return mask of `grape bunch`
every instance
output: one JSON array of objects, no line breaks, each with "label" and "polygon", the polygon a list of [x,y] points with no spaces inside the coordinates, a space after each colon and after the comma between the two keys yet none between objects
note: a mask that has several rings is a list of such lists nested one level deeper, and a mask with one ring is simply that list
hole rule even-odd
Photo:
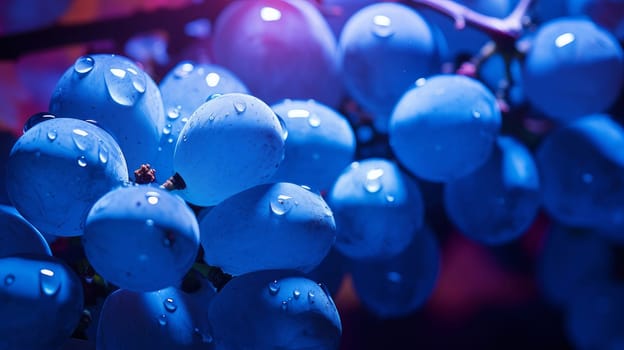
[{"label": "grape bunch", "polygon": [[[209,53],[179,58],[172,54],[175,39],[159,34],[134,40],[124,51],[81,47],[59,74],[44,106],[30,117],[7,153],[5,182],[7,202],[0,205],[0,350],[133,349],[344,349],[345,310],[354,299],[376,320],[401,319],[435,308],[462,291],[464,280],[480,278],[474,270],[449,283],[455,241],[489,254],[509,249],[532,258],[533,282],[545,300],[563,313],[568,342],[580,349],[616,349],[624,345],[624,332],[617,326],[624,301],[618,257],[624,238],[624,53],[623,49],[624,3],[614,0],[502,1],[226,0],[205,5],[183,0],[177,6],[216,8],[212,22],[189,22],[184,29]],[[74,21],[69,1],[54,1],[52,14],[63,24]],[[0,34],[29,29],[0,15]],[[165,6],[137,0],[125,6]],[[0,102],[9,97],[4,82],[0,82]],[[532,238],[540,241],[535,252],[526,247]],[[11,1],[0,8],[24,11]]]}]

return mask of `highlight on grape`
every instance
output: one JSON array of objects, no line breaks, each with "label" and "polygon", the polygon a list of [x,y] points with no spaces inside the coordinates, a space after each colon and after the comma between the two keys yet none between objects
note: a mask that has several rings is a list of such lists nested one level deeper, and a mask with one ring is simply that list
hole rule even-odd
[{"label": "highlight on grape", "polygon": [[10,0],[0,3],[0,183],[0,350],[247,349],[315,350],[480,348],[618,349],[622,347],[624,203],[624,3],[620,0],[114,0]]}]

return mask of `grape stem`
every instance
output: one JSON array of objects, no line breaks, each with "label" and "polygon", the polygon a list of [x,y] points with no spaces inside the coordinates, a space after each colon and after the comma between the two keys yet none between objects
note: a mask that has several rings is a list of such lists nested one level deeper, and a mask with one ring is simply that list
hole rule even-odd
[{"label": "grape stem", "polygon": [[468,25],[478,29],[489,35],[497,44],[514,42],[523,34],[523,19],[533,0],[520,0],[512,12],[506,18],[500,18],[484,15],[454,1],[450,0],[410,0],[414,5],[427,7],[450,17],[455,21],[455,27],[459,30],[463,29]]}]

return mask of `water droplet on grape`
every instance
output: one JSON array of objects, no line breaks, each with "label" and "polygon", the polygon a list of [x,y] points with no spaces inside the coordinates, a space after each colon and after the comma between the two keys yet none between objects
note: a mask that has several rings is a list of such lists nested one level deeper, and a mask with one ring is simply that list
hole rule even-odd
[{"label": "water droplet on grape", "polygon": [[15,280],[15,276],[12,274],[8,274],[5,278],[4,280],[4,284],[7,286],[9,286],[13,284]]},{"label": "water droplet on grape", "polygon": [[[174,139],[170,137],[167,141],[170,145],[171,144],[174,142]],[[186,138],[184,138],[184,141],[186,141]]]},{"label": "water droplet on grape", "polygon": [[72,138],[76,147],[80,150],[83,151],[87,149],[88,147],[88,141],[89,141],[87,137],[89,134],[85,131],[81,129],[73,129],[72,134]]},{"label": "water droplet on grape", "polygon": [[275,280],[270,283],[269,284],[268,288],[269,292],[271,295],[275,295],[279,292],[280,288],[280,285],[278,281],[276,280]]},{"label": "water droplet on grape", "polygon": [[39,280],[40,288],[43,294],[48,296],[52,296],[59,291],[61,285],[61,281],[59,277],[51,270],[46,268],[41,268],[39,275]]},{"label": "water droplet on grape", "polygon": [[163,135],[170,135],[171,133],[171,124],[167,124],[163,129],[162,131]]},{"label": "water droplet on grape", "polygon": [[212,73],[208,73],[205,78],[206,84],[210,87],[216,87],[219,83],[221,79],[221,78],[219,74],[215,72],[210,72]]},{"label": "water droplet on grape", "polygon": [[177,106],[175,107],[169,108],[167,112],[167,117],[172,120],[174,120],[178,118],[180,116],[181,106]]},{"label": "water droplet on grape", "polygon": [[386,16],[382,15],[377,15],[373,17],[373,25],[372,30],[375,35],[381,38],[386,38],[391,36],[395,33],[392,27],[392,22],[390,18]]},{"label": "water droplet on grape", "polygon": [[416,80],[415,84],[417,87],[421,87],[425,85],[426,83],[426,78],[420,78]]},{"label": "water droplet on grape", "polygon": [[104,77],[108,92],[113,101],[124,106],[133,106],[146,90],[146,82],[145,73],[142,71],[138,71],[130,66],[125,69],[119,68],[111,68],[105,72],[105,76]]},{"label": "water droplet on grape", "polygon": [[146,223],[146,226],[151,227],[155,226],[154,225],[154,221],[151,219],[147,219],[145,223]]},{"label": "water droplet on grape", "polygon": [[223,95],[219,93],[214,93],[210,95],[209,95],[206,100],[207,101],[209,101],[219,97]]},{"label": "water droplet on grape", "polygon": [[184,78],[190,75],[190,74],[194,69],[194,65],[189,62],[185,62],[180,64],[174,69],[174,76],[179,79]]},{"label": "water droplet on grape", "polygon": [[382,187],[381,177],[382,177],[384,173],[383,169],[379,168],[375,168],[368,171],[366,175],[366,179],[364,185],[367,192],[371,193],[375,193],[379,191]]},{"label": "water droplet on grape", "polygon": [[185,117],[181,119],[182,124],[183,123],[187,123],[188,122],[188,118]]},{"label": "water droplet on grape", "polygon": [[312,127],[316,128],[320,126],[321,124],[321,120],[316,114],[312,114],[308,119],[308,124]]},{"label": "water droplet on grape", "polygon": [[24,125],[23,130],[23,132],[26,132],[33,127],[38,124],[45,121],[50,120],[55,118],[55,116],[51,114],[43,112],[41,113],[37,113],[33,115],[28,119]]},{"label": "water droplet on grape", "polygon": [[82,56],[77,59],[74,64],[74,68],[75,72],[79,74],[81,76],[83,76],[87,74],[93,70],[95,63],[94,59],[92,57],[88,56]]},{"label": "water droplet on grape", "polygon": [[301,294],[301,292],[297,289],[296,288],[293,292],[293,296],[295,299],[299,299],[299,298]]},{"label": "water droplet on grape", "polygon": [[359,164],[360,166],[359,162],[353,162],[350,164],[350,168],[352,169],[356,169],[359,168]]},{"label": "water droplet on grape", "polygon": [[276,115],[277,118],[280,124],[282,131],[282,138],[285,142],[287,139],[289,134],[286,125],[285,121],[278,115]]},{"label": "water droplet on grape", "polygon": [[78,156],[77,162],[80,167],[86,167],[87,165],[86,157],[84,156],[80,156],[79,158]]},{"label": "water droplet on grape", "polygon": [[158,318],[158,322],[160,326],[166,326],[167,324],[167,316],[164,314],[163,314]]},{"label": "water droplet on grape", "polygon": [[109,152],[105,146],[101,144],[100,143],[99,148],[98,157],[100,162],[105,165],[108,161],[109,156]]},{"label": "water droplet on grape", "polygon": [[472,111],[472,114],[473,118],[478,119],[481,117],[481,113],[480,112],[475,110],[476,111]]},{"label": "water droplet on grape", "polygon": [[310,290],[308,293],[308,299],[309,303],[314,303],[315,299],[315,295],[314,291]]},{"label": "water droplet on grape", "polygon": [[294,202],[291,197],[283,194],[280,194],[275,198],[271,200],[270,205],[272,212],[278,215],[283,215],[290,211],[294,205]]},{"label": "water droplet on grape", "polygon": [[387,194],[389,195],[386,195],[386,201],[390,203],[393,203],[395,201],[395,197],[391,195]]},{"label": "water droplet on grape", "polygon": [[47,136],[48,140],[52,141],[56,140],[57,136],[57,131],[55,130],[50,130],[49,132],[48,130]]},{"label": "water droplet on grape", "polygon": [[235,109],[237,113],[241,114],[241,113],[245,112],[245,111],[247,107],[245,102],[243,101],[237,101],[233,103],[234,109]]},{"label": "water droplet on grape", "polygon": [[148,203],[152,205],[154,205],[158,204],[160,195],[158,192],[152,191],[148,191],[145,195]]},{"label": "water droplet on grape", "polygon": [[169,312],[175,312],[177,309],[177,305],[174,300],[173,298],[168,298],[163,302],[165,309]]},{"label": "water droplet on grape", "polygon": [[288,307],[288,302],[286,301],[282,301],[282,305],[281,306],[282,310],[286,311]]}]

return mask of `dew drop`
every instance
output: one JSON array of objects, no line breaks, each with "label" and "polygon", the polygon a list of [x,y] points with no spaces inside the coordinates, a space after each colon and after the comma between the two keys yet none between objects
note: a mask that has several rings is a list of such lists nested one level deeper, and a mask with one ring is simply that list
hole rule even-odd
[{"label": "dew drop", "polygon": [[93,70],[95,63],[94,59],[92,57],[88,56],[82,56],[77,59],[74,64],[74,68],[75,72],[79,74],[81,76],[83,76],[87,74]]},{"label": "dew drop", "polygon": [[275,198],[271,200],[270,205],[272,212],[278,215],[283,215],[290,211],[294,205],[294,202],[291,197],[283,194],[280,194]]},{"label": "dew drop", "polygon": [[210,95],[209,95],[206,100],[206,102],[217,98],[223,95],[219,93],[214,93]]},{"label": "dew drop", "polygon": [[282,131],[282,138],[285,142],[287,139],[289,134],[285,121],[278,115],[276,115],[281,127]]},{"label": "dew drop", "polygon": [[108,162],[109,156],[109,152],[105,146],[101,144],[100,143],[98,154],[99,161],[103,164],[105,164]]},{"label": "dew drop", "polygon": [[395,197],[392,195],[388,195],[390,194],[386,195],[386,201],[389,203],[393,203],[395,201]]},{"label": "dew drop", "polygon": [[245,102],[243,101],[237,101],[233,103],[234,108],[238,114],[244,113],[247,107]]},{"label": "dew drop", "polygon": [[187,123],[188,122],[188,118],[185,117],[181,119],[182,124],[183,123]]},{"label": "dew drop", "polygon": [[216,87],[219,83],[221,79],[221,78],[219,74],[215,72],[210,72],[212,73],[208,73],[205,78],[206,84],[210,87]]},{"label": "dew drop", "polygon": [[299,298],[301,294],[301,292],[297,289],[296,288],[293,292],[293,296],[295,299],[299,299]]},{"label": "dew drop", "polygon": [[308,119],[308,124],[312,127],[316,128],[320,126],[321,124],[321,120],[316,114],[312,114]]},{"label": "dew drop", "polygon": [[288,307],[288,302],[286,301],[282,301],[282,305],[281,306],[282,310],[286,311]]},{"label": "dew drop", "polygon": [[28,119],[24,125],[23,130],[23,132],[26,132],[33,127],[38,124],[42,122],[50,120],[55,118],[55,116],[51,114],[43,112],[44,113],[37,113],[33,115]]},{"label": "dew drop", "polygon": [[185,62],[180,64],[174,69],[174,76],[179,79],[184,78],[190,75],[190,74],[194,69],[194,65],[189,62]]},{"label": "dew drop", "polygon": [[145,223],[146,223],[146,226],[151,227],[155,226],[154,225],[154,221],[151,219],[147,219]]},{"label": "dew drop", "polygon": [[148,191],[145,195],[148,203],[152,205],[154,205],[158,204],[160,195],[158,192],[152,191]]},{"label": "dew drop", "polygon": [[180,116],[181,106],[177,105],[179,106],[169,108],[167,112],[167,117],[172,120],[176,120]]},{"label": "dew drop", "polygon": [[174,300],[173,298],[166,298],[163,303],[165,308],[168,312],[175,312],[177,309],[177,305]]},{"label": "dew drop", "polygon": [[352,169],[356,169],[359,168],[360,165],[359,162],[353,162],[350,164],[350,168]]},{"label": "dew drop", "polygon": [[366,179],[364,185],[367,192],[371,193],[375,193],[381,190],[382,185],[381,178],[384,173],[383,169],[379,168],[375,168],[368,171],[366,175]]},{"label": "dew drop", "polygon": [[392,22],[390,18],[386,16],[382,15],[377,15],[373,17],[373,25],[372,30],[375,35],[381,38],[386,38],[391,36],[395,33],[392,27]]},{"label": "dew drop", "polygon": [[55,295],[59,290],[61,286],[61,280],[52,270],[45,268],[41,268],[39,275],[39,283],[41,291],[44,295],[51,296]]},{"label": "dew drop", "polygon": [[4,284],[7,286],[9,286],[13,284],[15,280],[15,276],[12,274],[8,274],[5,278],[4,280]]},{"label": "dew drop", "polygon": [[167,316],[164,314],[163,314],[158,318],[158,322],[160,326],[166,326],[167,324]]},{"label": "dew drop", "polygon": [[280,285],[278,281],[276,280],[275,280],[270,283],[269,284],[268,288],[269,292],[271,295],[275,295],[279,292],[280,288]]},{"label": "dew drop", "polygon": [[128,67],[126,68],[111,68],[104,73],[104,78],[109,95],[113,101],[123,106],[132,106],[139,100],[146,89],[146,82],[145,73],[142,71],[138,71],[132,67]]},{"label": "dew drop", "polygon": [[57,131],[55,130],[51,130],[47,132],[47,136],[48,140],[52,141],[56,140],[57,136]]},{"label": "dew drop", "polygon": [[308,293],[308,300],[310,303],[314,303],[315,299],[315,295],[314,291],[310,290]]},{"label": "dew drop", "polygon": [[79,129],[73,129],[72,134],[72,138],[75,145],[79,150],[83,151],[87,149],[89,140],[87,137],[89,134],[85,130]]},{"label": "dew drop", "polygon": [[481,113],[478,111],[474,110],[473,112],[472,110],[472,114],[473,118],[477,119],[481,118]]},{"label": "dew drop", "polygon": [[171,133],[171,124],[167,124],[163,129],[162,131],[163,135],[170,135]]},{"label": "dew drop", "polygon": [[87,166],[86,156],[79,156],[77,160],[78,165],[83,168]]},{"label": "dew drop", "polygon": [[[174,142],[174,139],[170,137],[167,141],[170,145],[171,144]],[[184,138],[184,141],[186,141],[186,138]]]}]

